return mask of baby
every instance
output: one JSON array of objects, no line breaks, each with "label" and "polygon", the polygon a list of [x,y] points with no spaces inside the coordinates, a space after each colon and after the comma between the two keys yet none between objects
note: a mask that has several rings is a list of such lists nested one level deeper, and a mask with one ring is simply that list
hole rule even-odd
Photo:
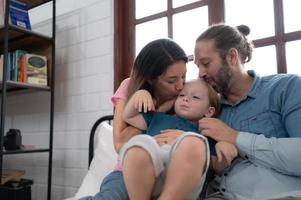
[{"label": "baby", "polygon": [[[139,135],[134,137],[126,144],[121,148],[121,159],[123,160],[126,155],[128,149],[137,146],[143,148],[150,155],[155,172],[156,182],[165,178],[167,167],[179,143],[187,136],[193,136],[205,140],[207,145],[207,140],[199,132],[198,121],[204,117],[214,117],[217,113],[219,109],[219,99],[217,94],[211,86],[201,79],[195,79],[185,83],[184,87],[174,102],[169,102],[158,108],[157,112],[154,112],[154,104],[151,95],[145,90],[136,92],[128,102],[124,110],[123,117],[127,123],[144,131],[145,135]],[[209,145],[212,158],[212,165],[215,171],[219,173],[230,164],[233,159],[237,156],[237,151],[233,144],[222,142],[216,143],[209,139]],[[195,189],[190,196],[197,196],[202,189],[206,171],[207,171],[209,159],[204,159],[206,168]],[[160,132],[168,129],[177,129],[180,134],[172,139],[160,137]],[[159,196],[162,191],[164,181],[160,184],[155,184],[154,192],[152,197]],[[174,106],[175,115],[168,114],[164,113]],[[162,153],[168,156],[161,156]],[[203,155],[208,155],[208,153]]]}]

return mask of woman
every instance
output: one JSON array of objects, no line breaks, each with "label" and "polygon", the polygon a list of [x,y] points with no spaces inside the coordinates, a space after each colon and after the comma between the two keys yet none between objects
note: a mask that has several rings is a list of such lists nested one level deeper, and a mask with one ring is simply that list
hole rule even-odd
[{"label": "woman", "polygon": [[[122,114],[127,100],[136,92],[146,90],[151,94],[155,102],[155,108],[157,109],[166,103],[173,102],[183,87],[185,80],[187,56],[181,47],[170,39],[160,39],[148,43],[140,52],[135,60],[130,78],[124,80],[112,98],[112,101],[115,107],[113,129],[114,145],[115,149],[118,153],[123,144],[129,140],[133,136],[142,133],[139,129],[129,126],[122,120]],[[125,188],[123,176],[119,162],[114,171],[107,176],[101,184],[100,191],[96,196],[85,198],[98,200],[103,199],[107,200],[110,199],[114,200],[143,199],[143,195],[152,191],[144,191],[143,184],[147,184],[147,182],[140,184],[141,187],[133,192],[131,188]],[[160,141],[163,137],[165,142],[172,142],[179,133],[167,133],[158,135],[157,140]],[[167,185],[175,188],[166,188],[166,195],[173,194],[171,193],[177,194],[176,188],[180,188],[183,183]],[[130,198],[127,193],[127,189],[129,190]],[[144,180],[148,180],[147,176]],[[139,184],[135,184],[134,185],[139,186]]]}]

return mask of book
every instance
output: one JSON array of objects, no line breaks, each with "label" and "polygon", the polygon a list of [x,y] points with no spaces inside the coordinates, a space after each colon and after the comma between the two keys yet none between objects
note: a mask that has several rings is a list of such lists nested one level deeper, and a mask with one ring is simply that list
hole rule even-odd
[{"label": "book", "polygon": [[25,171],[23,170],[13,170],[3,169],[2,171],[1,184],[5,184],[7,182],[11,180],[17,180],[21,178],[25,173]]},{"label": "book", "polygon": [[23,54],[18,61],[18,82],[24,82],[26,81],[25,74],[25,57]]},{"label": "book", "polygon": [[12,62],[12,53],[10,52],[8,52],[7,57],[6,68],[7,66],[7,79],[5,80],[11,80],[11,76]]},{"label": "book", "polygon": [[18,49],[13,52],[13,56],[12,73],[12,79],[13,81],[17,81],[24,82],[24,80],[19,80],[19,61],[21,58],[26,52],[26,51]]},{"label": "book", "polygon": [[0,25],[3,25],[4,24],[5,12],[5,0],[0,0]]},{"label": "book", "polygon": [[32,54],[27,53],[22,56],[20,65],[21,63],[21,66],[23,61],[24,67],[24,81],[25,79],[27,83],[40,85],[47,86],[47,58],[44,56],[33,54]]},{"label": "book", "polygon": [[[11,68],[12,54],[9,52],[8,51],[7,58],[7,64],[6,62],[7,70],[7,78],[5,79],[10,80],[11,80],[11,74],[12,70]],[[3,75],[4,59],[4,55],[3,53],[0,57],[0,81],[4,80],[3,79]]]},{"label": "book", "polygon": [[[31,30],[30,18],[29,17],[27,5],[26,3],[16,0],[7,0],[10,2],[9,5],[9,23],[10,23],[17,26],[22,27],[22,28]],[[0,0],[0,25],[4,24],[5,14],[5,10],[6,0]]]},{"label": "book", "polygon": [[3,54],[1,54],[0,57],[0,81],[2,81],[3,77]]},{"label": "book", "polygon": [[27,5],[26,3],[20,1],[14,0],[10,0],[9,9],[10,22],[15,25],[26,29],[31,29],[31,26],[28,12]]}]

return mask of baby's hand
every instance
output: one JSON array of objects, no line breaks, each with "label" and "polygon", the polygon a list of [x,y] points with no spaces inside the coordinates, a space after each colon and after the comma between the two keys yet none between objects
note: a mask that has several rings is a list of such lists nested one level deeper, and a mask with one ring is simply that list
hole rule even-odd
[{"label": "baby's hand", "polygon": [[215,147],[217,156],[218,162],[226,161],[227,165],[230,166],[232,161],[238,154],[237,148],[231,143],[223,141],[219,141],[221,142],[216,143]]},{"label": "baby's hand", "polygon": [[139,112],[143,112],[145,113],[150,111],[154,111],[155,109],[154,103],[152,97],[150,93],[146,90],[145,90],[142,89],[135,92],[132,98],[133,98],[134,104],[135,110],[136,108]]}]

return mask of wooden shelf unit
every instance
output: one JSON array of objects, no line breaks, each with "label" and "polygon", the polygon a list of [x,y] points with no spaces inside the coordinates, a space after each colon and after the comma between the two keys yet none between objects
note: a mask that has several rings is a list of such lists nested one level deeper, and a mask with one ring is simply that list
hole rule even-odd
[{"label": "wooden shelf unit", "polygon": [[[52,168],[53,134],[54,100],[54,91],[55,57],[55,44],[56,0],[18,0],[27,3],[28,9],[37,8],[43,4],[52,2],[52,36],[50,37],[30,30],[24,29],[14,25],[9,24],[7,12],[6,13],[4,25],[0,25],[0,54],[4,55],[3,77],[0,83],[1,106],[0,109],[1,118],[0,125],[0,179],[1,181],[3,166],[3,155],[19,154],[42,153],[49,153],[48,161],[47,194],[47,199],[51,200],[51,184]],[[17,93],[13,98],[17,98],[18,93],[17,91],[23,91],[23,93],[29,91],[41,91],[50,92],[50,114],[49,147],[42,148],[24,149],[9,151],[4,150],[3,142],[4,140],[6,109],[6,99],[9,92]],[[47,60],[47,67],[48,85],[46,86],[31,84],[8,80],[6,71],[7,69],[7,60],[6,62],[8,52],[12,52],[18,49],[26,50],[27,52],[46,56]],[[6,9],[8,9],[8,0],[6,0]]]}]

